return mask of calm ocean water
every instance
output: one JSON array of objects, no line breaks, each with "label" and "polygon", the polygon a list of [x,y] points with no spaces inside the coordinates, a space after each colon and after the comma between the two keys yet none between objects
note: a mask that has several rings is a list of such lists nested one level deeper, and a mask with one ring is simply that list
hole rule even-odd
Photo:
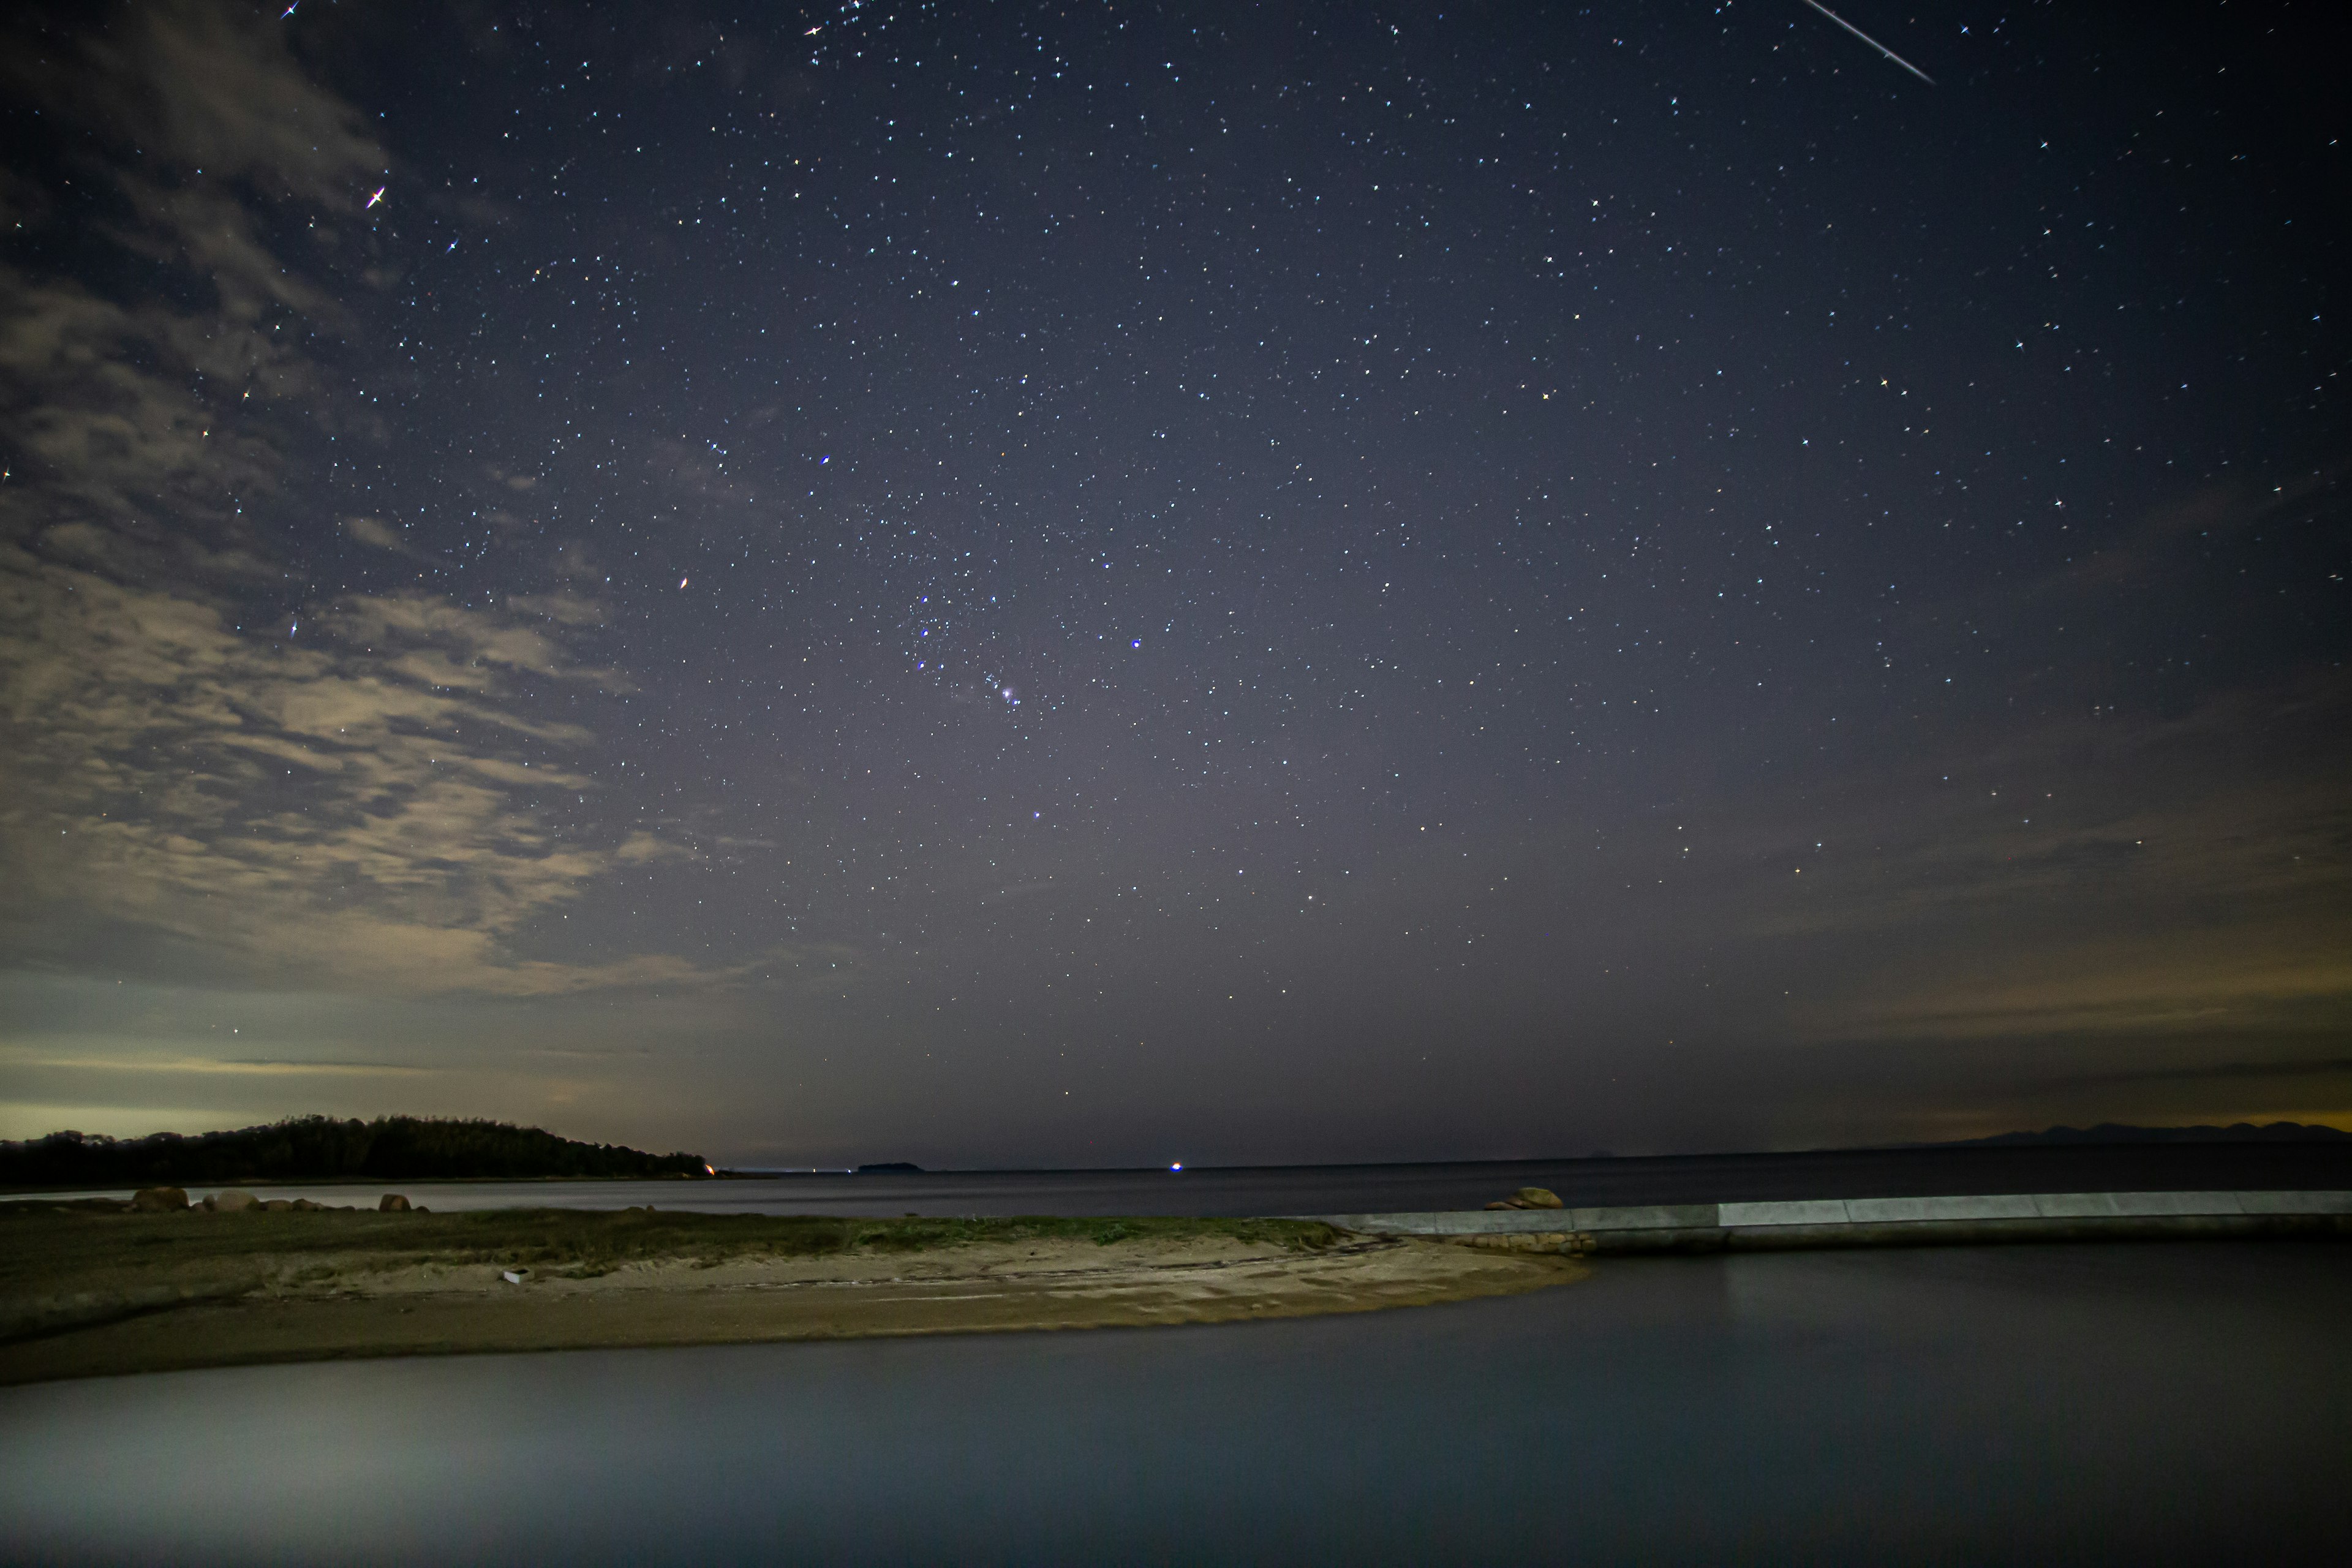
[{"label": "calm ocean water", "polygon": [[2171,1562],[2351,1561],[2352,1247],[2302,1244],[2159,1244],[1606,1259],[1587,1282],[1514,1300],[1321,1320],[1220,1327],[349,1363],[176,1373],[0,1391],[0,1552],[12,1560],[126,1563],[865,1563]]},{"label": "calm ocean water", "polygon": [[845,1215],[1311,1215],[1475,1208],[1526,1184],[1549,1187],[1573,1205],[2028,1192],[2352,1188],[2352,1142],[2341,1144],[2217,1144],[2142,1147],[1942,1149],[1404,1165],[1248,1167],[1151,1171],[1076,1171],[794,1175],[767,1180],[625,1183],[373,1182],[360,1184],[271,1186],[269,1194],[372,1205],[380,1193],[394,1189],[437,1210],[534,1205],[610,1209],[646,1204],[683,1210]]}]

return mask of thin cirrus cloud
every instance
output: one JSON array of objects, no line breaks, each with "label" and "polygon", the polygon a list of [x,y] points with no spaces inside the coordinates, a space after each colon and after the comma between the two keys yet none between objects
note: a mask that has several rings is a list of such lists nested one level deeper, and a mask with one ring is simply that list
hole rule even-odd
[{"label": "thin cirrus cloud", "polygon": [[411,1064],[280,1058],[248,1058],[74,1056],[12,1058],[8,1065],[16,1069],[49,1069],[79,1073],[193,1074],[212,1077],[321,1077],[395,1078],[443,1076],[448,1069]]},{"label": "thin cirrus cloud", "polygon": [[1893,997],[1847,1007],[1834,1027],[1823,1019],[1816,1037],[2011,1038],[2096,1034],[2136,1037],[2204,1033],[2333,1039],[2332,1021],[2352,992],[2352,963],[2322,952],[2265,957],[2233,943],[2223,949],[2179,952],[2169,963],[2155,963],[2144,948],[2103,952],[2089,944],[2067,954],[2063,970],[2009,984],[1923,985]]},{"label": "thin cirrus cloud", "polygon": [[5,766],[18,830],[7,837],[19,920],[53,919],[61,908],[146,928],[235,954],[247,966],[326,973],[363,987],[543,994],[618,984],[688,983],[713,973],[682,959],[639,953],[593,966],[514,959],[508,948],[516,932],[614,868],[687,854],[642,831],[594,847],[552,833],[536,802],[551,793],[593,791],[592,776],[564,761],[592,741],[584,728],[531,719],[500,703],[500,683],[512,669],[576,679],[555,643],[499,614],[376,601],[323,617],[318,647],[278,647],[249,637],[211,606],[161,590],[136,588],[12,550],[0,554],[0,696],[16,741]]},{"label": "thin cirrus cloud", "polygon": [[141,515],[163,501],[173,521],[236,533],[237,497],[275,488],[282,458],[269,419],[319,405],[325,373],[288,324],[340,327],[346,312],[325,280],[348,266],[331,224],[310,227],[311,251],[285,255],[264,242],[254,190],[272,192],[278,204],[335,217],[357,211],[357,190],[389,163],[351,107],[310,83],[258,16],[184,3],[143,8],[118,44],[88,43],[47,58],[19,49],[0,71],[13,91],[50,116],[143,154],[103,166],[100,229],[125,251],[199,279],[212,297],[205,310],[174,309],[158,293],[127,302],[103,298],[73,279],[0,267],[0,369],[5,369],[7,422],[38,473],[39,501],[89,511],[152,539],[163,531]]},{"label": "thin cirrus cloud", "polygon": [[[524,683],[609,692],[626,689],[618,673],[578,662],[565,638],[604,619],[595,601],[562,587],[475,608],[416,592],[283,595],[292,566],[247,523],[244,502],[292,481],[298,450],[318,439],[337,371],[304,342],[342,330],[369,292],[358,192],[383,179],[389,161],[351,107],[307,80],[278,33],[232,7],[170,4],[145,9],[112,41],[9,62],[9,85],[48,112],[142,153],[107,165],[107,237],[208,286],[119,302],[71,279],[0,267],[0,404],[23,460],[0,499],[0,722],[5,725],[7,918],[26,952],[72,969],[78,932],[103,926],[208,954],[235,974],[325,977],[357,991],[547,995],[614,985],[696,984],[730,972],[643,951],[578,963],[525,952],[520,938],[608,873],[689,853],[634,826],[593,836],[551,825],[552,796],[583,807],[596,791],[590,729],[531,711]],[[380,519],[352,519],[346,531],[357,544],[414,557],[418,551]]]}]

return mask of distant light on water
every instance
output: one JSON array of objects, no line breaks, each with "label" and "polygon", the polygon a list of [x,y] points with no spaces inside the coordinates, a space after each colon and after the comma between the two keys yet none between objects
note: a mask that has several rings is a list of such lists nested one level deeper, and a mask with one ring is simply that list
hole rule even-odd
[{"label": "distant light on water", "polygon": [[1172,1173],[1181,1173],[1183,1168],[1181,1162],[1171,1163],[1170,1170]]}]

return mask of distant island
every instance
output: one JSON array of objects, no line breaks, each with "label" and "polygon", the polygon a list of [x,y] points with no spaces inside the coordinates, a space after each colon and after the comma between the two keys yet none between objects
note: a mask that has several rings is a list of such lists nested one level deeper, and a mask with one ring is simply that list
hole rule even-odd
[{"label": "distant island", "polygon": [[2128,1143],[2255,1142],[2331,1142],[2352,1141],[2352,1134],[2329,1126],[2281,1121],[2260,1125],[2242,1121],[2226,1126],[2151,1127],[2105,1122],[2086,1128],[2059,1126],[2038,1131],[2021,1131],[1913,1147],[1962,1147]]},{"label": "distant island", "polygon": [[918,1164],[907,1162],[886,1162],[856,1165],[855,1173],[923,1173],[923,1168]]},{"label": "distant island", "polygon": [[383,1117],[369,1121],[310,1116],[268,1125],[189,1136],[165,1132],[130,1141],[66,1131],[33,1141],[0,1142],[0,1187],[98,1187],[258,1182],[419,1179],[703,1178],[714,1173],[701,1155],[686,1152],[655,1154],[626,1147],[578,1142],[542,1131],[488,1121]]}]

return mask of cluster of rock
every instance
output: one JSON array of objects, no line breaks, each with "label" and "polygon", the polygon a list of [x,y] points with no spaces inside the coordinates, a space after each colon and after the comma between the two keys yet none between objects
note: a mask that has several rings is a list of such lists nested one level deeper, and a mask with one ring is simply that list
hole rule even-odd
[{"label": "cluster of rock", "polygon": [[1448,1237],[1456,1244],[1482,1250],[1517,1253],[1554,1253],[1575,1257],[1589,1256],[1594,1249],[1593,1237],[1588,1232],[1541,1232],[1490,1233]]},{"label": "cluster of rock", "polygon": [[[263,1200],[245,1189],[223,1189],[192,1205],[184,1188],[161,1186],[142,1188],[129,1200],[131,1212],[184,1212],[194,1207],[215,1213],[269,1212],[356,1212],[354,1205],[327,1205],[307,1198]],[[385,1213],[401,1212],[430,1213],[428,1209],[412,1205],[404,1195],[390,1193],[382,1196],[376,1210]]]},{"label": "cluster of rock", "polygon": [[[1573,1257],[1589,1255],[1593,1249],[1592,1237],[1587,1233],[1559,1231],[1486,1233],[1448,1237],[1456,1244],[1482,1250],[1518,1253],[1563,1254]],[[1528,1186],[1518,1189],[1511,1197],[1486,1204],[1486,1210],[1562,1210],[1565,1203],[1549,1189]]]}]

